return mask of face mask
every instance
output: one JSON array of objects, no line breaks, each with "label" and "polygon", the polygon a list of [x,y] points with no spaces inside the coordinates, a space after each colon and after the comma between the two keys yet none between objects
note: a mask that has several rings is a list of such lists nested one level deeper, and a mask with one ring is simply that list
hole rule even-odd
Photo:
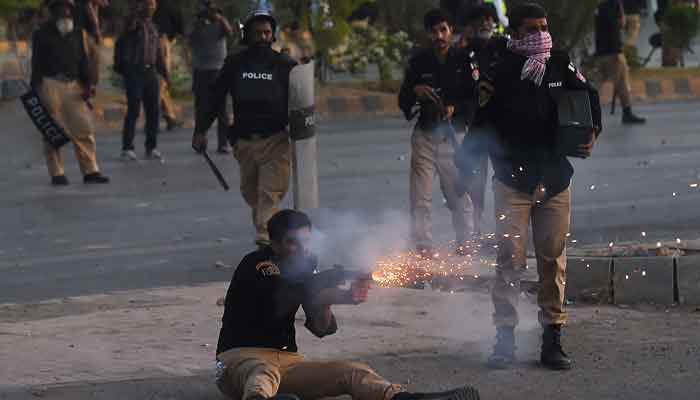
[{"label": "face mask", "polygon": [[480,30],[477,35],[478,38],[483,40],[487,40],[491,39],[493,35],[493,31],[481,30]]},{"label": "face mask", "polygon": [[72,18],[61,18],[56,21],[56,26],[58,31],[63,35],[65,35],[73,31],[74,27],[74,23]]}]

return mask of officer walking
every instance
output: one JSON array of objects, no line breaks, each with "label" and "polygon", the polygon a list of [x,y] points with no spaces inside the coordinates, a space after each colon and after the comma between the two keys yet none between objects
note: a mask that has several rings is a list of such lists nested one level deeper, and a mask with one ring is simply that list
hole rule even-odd
[{"label": "officer walking", "polygon": [[[506,49],[506,39],[502,36],[494,36],[497,18],[496,10],[490,3],[471,7],[464,17],[465,24],[459,46],[475,58],[480,77],[479,86],[479,97],[480,103],[485,102],[492,91],[491,80],[493,67],[499,60],[502,54]],[[492,128],[484,114],[479,107],[468,121],[469,129],[456,159],[463,181],[464,188],[472,200],[474,207],[474,228],[477,235],[481,234],[481,230],[488,173],[488,143]]]},{"label": "officer walking", "polygon": [[[32,66],[31,85],[38,94],[47,110],[64,129],[73,142],[77,159],[86,184],[100,184],[109,182],[109,178],[100,173],[95,154],[95,124],[87,102],[94,94],[95,77],[90,75],[90,67],[87,55],[86,33],[81,29],[75,29],[74,18],[75,5],[73,0],[50,0],[48,4],[51,19],[45,23],[34,33],[32,45]],[[44,147],[48,170],[53,185],[65,185],[69,183],[65,175],[62,152],[45,142]]]},{"label": "officer walking", "polygon": [[[180,11],[176,9],[172,1],[163,0],[159,2],[153,17],[153,21],[159,32],[160,42],[165,67],[169,72],[172,71],[173,51],[178,36],[184,36],[184,22]],[[177,113],[176,106],[171,96],[170,91],[172,87],[169,82],[161,79],[159,88],[160,92],[160,106],[163,117],[166,122],[166,129],[170,131],[183,126],[184,122],[177,118]]]},{"label": "officer walking", "polygon": [[103,36],[100,15],[101,10],[109,6],[109,0],[77,0],[76,7],[75,23],[77,28],[85,30],[87,37],[88,58],[90,61],[91,75],[95,77],[97,83],[99,83],[101,63],[100,50],[102,44]]},{"label": "officer walking", "polygon": [[644,124],[646,119],[633,114],[631,107],[631,93],[629,73],[629,68],[626,57],[623,51],[623,29],[625,25],[625,16],[621,0],[601,0],[596,12],[595,29],[595,39],[597,63],[599,71],[599,84],[611,81],[623,107],[622,124]]},{"label": "officer walking", "polygon": [[317,258],[308,251],[311,234],[311,223],[307,215],[297,211],[285,210],[273,216],[268,222],[271,244],[245,256],[237,268],[225,298],[225,306],[217,348],[217,387],[230,399],[249,400],[316,399],[346,395],[358,400],[479,400],[479,393],[475,388],[467,386],[440,393],[409,393],[379,375],[366,364],[342,360],[316,361],[307,360],[298,350],[295,328],[295,317],[299,308],[303,307],[306,317],[305,327],[318,338],[333,335],[339,328],[331,307],[336,304],[357,305],[367,301],[370,287],[368,281],[354,281],[349,290],[317,283]]},{"label": "officer walking", "polygon": [[217,152],[222,153],[230,153],[231,149],[228,139],[228,130],[230,123],[225,102],[210,105],[211,95],[211,89],[215,82],[224,63],[227,53],[226,38],[232,34],[232,28],[220,9],[213,0],[205,0],[200,3],[200,9],[193,29],[188,38],[192,51],[194,103],[195,107],[195,133],[203,130],[199,127],[205,122],[201,120],[206,117],[208,110],[213,108],[217,110],[217,121],[218,141]]},{"label": "officer walking", "polygon": [[124,123],[121,157],[123,161],[131,161],[137,159],[134,149],[134,142],[136,123],[139,116],[142,103],[146,116],[145,131],[146,135],[145,150],[147,159],[163,159],[162,155],[157,148],[157,138],[159,127],[159,79],[169,80],[168,74],[159,40],[158,31],[152,20],[156,7],[156,0],[140,0],[135,5],[134,15],[130,17],[125,31],[117,41],[115,48],[114,69],[124,77],[127,99],[127,112]]},{"label": "officer walking", "polygon": [[459,194],[459,174],[454,161],[455,146],[460,144],[464,136],[463,128],[458,134],[451,127],[453,117],[471,114],[466,108],[476,106],[473,101],[478,77],[472,70],[471,61],[463,51],[451,45],[453,30],[450,16],[444,10],[434,9],[427,12],[424,18],[424,26],[432,41],[432,47],[422,51],[411,59],[399,95],[399,105],[408,120],[413,118],[413,108],[418,103],[420,107],[420,114],[411,141],[410,197],[412,236],[418,254],[431,256],[433,244],[431,225],[432,186],[435,173],[439,175],[441,188],[451,214],[456,236],[456,252],[464,255],[473,232],[472,214],[473,210],[471,198],[466,194]]},{"label": "officer walking", "polygon": [[[252,210],[252,216],[256,231],[256,244],[263,247],[269,243],[266,221],[274,214],[289,188],[291,163],[291,145],[287,127],[289,121],[288,108],[289,79],[291,70],[297,63],[288,56],[274,51],[271,46],[275,40],[276,21],[267,11],[256,11],[245,21],[243,41],[248,48],[228,58],[215,85],[211,104],[223,104],[230,93],[232,97],[234,119],[230,139],[234,146],[234,155],[240,166],[241,181],[240,186],[243,197]],[[217,109],[210,109],[198,122],[193,139],[193,148],[200,151],[206,147],[206,132],[217,116]]]},{"label": "officer walking", "polygon": [[552,51],[552,39],[548,31],[547,14],[544,8],[534,3],[524,3],[515,7],[510,17],[512,35],[502,59],[494,68],[493,75],[494,92],[487,106],[489,118],[498,131],[490,152],[495,171],[494,186],[496,223],[496,233],[499,240],[497,277],[491,294],[495,309],[493,321],[497,328],[497,342],[488,364],[494,368],[506,368],[513,363],[515,356],[515,341],[514,330],[518,322],[517,306],[520,295],[520,279],[526,267],[526,246],[529,226],[531,221],[540,285],[538,296],[539,320],[544,329],[540,361],[544,367],[558,370],[571,368],[572,361],[563,350],[561,343],[562,326],[567,322],[567,314],[563,307],[566,276],[566,237],[570,227],[572,166],[566,157],[555,152],[556,133],[558,124],[557,105],[553,99],[563,90],[580,90],[588,92],[595,127],[590,134],[590,142],[579,147],[581,153],[590,153],[601,130],[601,114],[598,93],[572,63],[565,52]]}]

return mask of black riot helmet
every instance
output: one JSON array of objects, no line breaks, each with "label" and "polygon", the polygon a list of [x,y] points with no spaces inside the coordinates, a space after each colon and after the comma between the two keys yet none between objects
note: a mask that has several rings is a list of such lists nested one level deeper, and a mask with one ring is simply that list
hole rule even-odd
[{"label": "black riot helmet", "polygon": [[246,20],[242,28],[241,36],[242,40],[241,39],[242,44],[250,44],[249,40],[251,35],[249,34],[249,30],[250,30],[254,22],[261,21],[265,21],[270,23],[273,33],[273,42],[276,41],[277,25],[276,19],[272,16],[270,12],[266,10],[256,10],[251,13]]}]

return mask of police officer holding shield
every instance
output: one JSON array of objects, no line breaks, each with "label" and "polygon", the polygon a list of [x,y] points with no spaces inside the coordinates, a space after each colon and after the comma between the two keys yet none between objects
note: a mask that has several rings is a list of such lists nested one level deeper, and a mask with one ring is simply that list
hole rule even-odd
[{"label": "police officer holding shield", "polygon": [[[252,210],[252,216],[256,231],[255,243],[259,246],[269,245],[269,237],[266,226],[268,221],[278,210],[278,206],[289,189],[291,162],[291,145],[287,126],[289,122],[288,104],[290,72],[297,64],[293,59],[272,49],[277,23],[274,17],[266,11],[259,10],[252,13],[245,23],[243,41],[246,49],[228,58],[212,90],[212,104],[222,104],[230,94],[233,106],[234,122],[228,136],[234,148],[234,155],[239,164],[241,177],[240,187],[243,197]],[[212,109],[199,122],[193,137],[193,148],[198,151],[206,148],[206,132],[218,114]]]},{"label": "police officer holding shield", "polygon": [[[75,4],[73,0],[50,0],[48,4],[51,18],[34,33],[32,47],[32,68],[31,85],[41,99],[48,112],[65,131],[72,141],[85,184],[102,184],[109,183],[109,178],[101,174],[96,158],[95,125],[88,100],[94,95],[96,77],[90,75],[86,33],[74,26]],[[45,155],[52,186],[67,185],[69,182],[65,175],[63,157],[58,149],[45,142]]]}]

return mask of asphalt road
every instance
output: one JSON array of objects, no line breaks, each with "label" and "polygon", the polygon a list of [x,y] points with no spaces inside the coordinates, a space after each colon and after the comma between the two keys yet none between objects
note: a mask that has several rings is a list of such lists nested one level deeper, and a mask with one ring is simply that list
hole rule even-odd
[{"label": "asphalt road", "polygon": [[[224,193],[200,157],[189,149],[190,131],[160,134],[161,148],[167,159],[164,164],[148,161],[125,163],[119,162],[120,137],[116,131],[99,133],[98,154],[102,170],[113,178],[112,185],[96,187],[84,187],[70,147],[64,151],[71,186],[56,189],[49,185],[38,136],[18,106],[1,105],[3,145],[0,149],[0,274],[0,302],[33,302],[45,299],[111,291],[228,280],[231,273],[213,267],[218,260],[235,265],[245,251],[252,247],[253,232],[249,211],[238,191],[238,170],[232,156],[215,156],[234,190]],[[669,239],[696,239],[700,237],[700,189],[689,186],[700,181],[700,134],[697,102],[638,106],[637,110],[651,119],[644,127],[622,127],[618,116],[606,118],[606,127],[592,159],[574,162],[577,171],[573,183],[573,238],[583,244],[641,240],[641,231],[647,232],[646,240]],[[326,238],[323,242],[326,261],[379,254],[404,243],[407,235],[409,144],[410,125],[398,119],[328,123],[321,126],[320,147],[321,203],[324,209],[317,215]],[[435,193],[435,235],[445,240],[450,240],[449,216],[439,193]],[[491,211],[487,211],[488,224],[493,225]]]}]

